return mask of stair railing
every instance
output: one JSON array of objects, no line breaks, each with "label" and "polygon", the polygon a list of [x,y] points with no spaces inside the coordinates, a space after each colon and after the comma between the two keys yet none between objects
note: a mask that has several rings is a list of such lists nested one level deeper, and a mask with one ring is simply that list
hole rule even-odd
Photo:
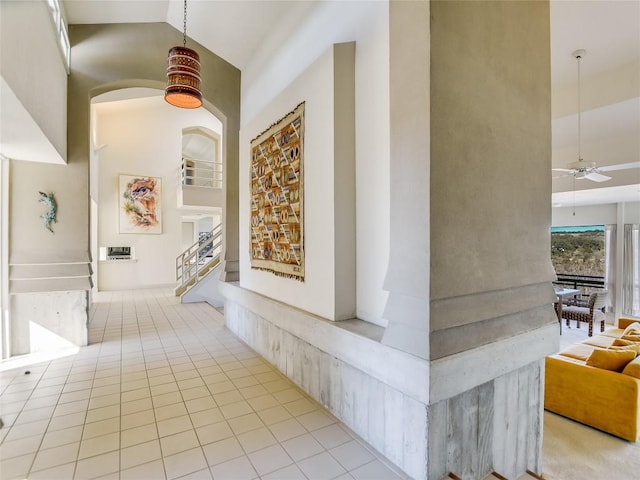
[{"label": "stair railing", "polygon": [[178,288],[187,286],[190,282],[194,284],[198,282],[200,272],[210,268],[213,262],[219,263],[222,244],[222,225],[219,224],[179,255],[176,257],[176,279],[179,284]]},{"label": "stair railing", "polygon": [[203,160],[199,160],[183,157],[181,167],[179,173],[180,178],[179,183],[183,185],[201,187],[217,188],[218,189],[222,188],[223,180],[222,163],[218,162]]}]

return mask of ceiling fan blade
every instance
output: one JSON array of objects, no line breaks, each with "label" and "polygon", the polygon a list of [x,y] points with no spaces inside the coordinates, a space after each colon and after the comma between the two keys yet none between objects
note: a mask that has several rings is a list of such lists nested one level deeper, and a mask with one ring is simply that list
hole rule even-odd
[{"label": "ceiling fan blade", "polygon": [[572,170],[571,169],[561,168],[553,168],[552,171],[568,172],[572,172]]},{"label": "ceiling fan blade", "polygon": [[621,164],[599,167],[598,170],[603,171],[614,171],[627,169],[640,168],[640,162],[631,162],[629,163]]},{"label": "ceiling fan blade", "polygon": [[592,172],[585,175],[584,178],[596,182],[602,182],[607,181],[611,179],[611,177],[595,172]]},{"label": "ceiling fan blade", "polygon": [[573,175],[572,173],[564,173],[566,174],[552,176],[552,180],[557,179],[563,178],[565,177],[569,177]]}]

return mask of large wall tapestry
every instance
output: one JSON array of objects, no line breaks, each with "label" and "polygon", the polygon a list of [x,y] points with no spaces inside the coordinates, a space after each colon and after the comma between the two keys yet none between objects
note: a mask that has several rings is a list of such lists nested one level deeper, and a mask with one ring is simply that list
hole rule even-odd
[{"label": "large wall tapestry", "polygon": [[251,141],[251,169],[250,173],[251,203],[251,248],[250,255],[252,268],[269,271],[279,276],[304,281],[303,182],[304,101],[287,115]]},{"label": "large wall tapestry", "polygon": [[119,196],[120,200],[119,219],[119,233],[158,234],[162,233],[161,204],[161,178],[157,177],[145,176],[119,175]]}]

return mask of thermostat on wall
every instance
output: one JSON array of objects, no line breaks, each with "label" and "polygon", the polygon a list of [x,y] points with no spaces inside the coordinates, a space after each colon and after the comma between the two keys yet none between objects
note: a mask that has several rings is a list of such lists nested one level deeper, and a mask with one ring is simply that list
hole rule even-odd
[{"label": "thermostat on wall", "polygon": [[131,247],[107,247],[107,260],[131,260]]},{"label": "thermostat on wall", "polygon": [[135,260],[135,247],[128,247],[120,246],[118,247],[100,247],[99,252],[99,261],[110,261]]}]

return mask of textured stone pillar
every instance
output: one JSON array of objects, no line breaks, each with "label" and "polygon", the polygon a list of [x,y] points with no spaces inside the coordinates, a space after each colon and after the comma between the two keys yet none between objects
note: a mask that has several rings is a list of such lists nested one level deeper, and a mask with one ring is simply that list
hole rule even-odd
[{"label": "textured stone pillar", "polygon": [[557,349],[558,340],[557,320],[554,313],[549,237],[551,189],[550,58],[549,6],[547,2],[453,1],[410,2],[390,1],[390,146],[391,240],[390,263],[385,283],[390,296],[385,313],[388,324],[382,343],[428,360],[428,450],[425,454],[429,479],[439,480],[451,472],[465,479],[482,479],[493,470],[512,479],[528,471],[541,471],[543,357]]},{"label": "textured stone pillar", "polygon": [[450,472],[466,479],[484,478],[491,470],[513,479],[528,470],[541,471],[543,358],[558,347],[557,321],[552,308],[553,296],[549,237],[551,192],[550,55],[549,6],[547,2],[451,1],[431,1],[431,67],[430,244],[430,334],[429,478],[438,479]]}]

